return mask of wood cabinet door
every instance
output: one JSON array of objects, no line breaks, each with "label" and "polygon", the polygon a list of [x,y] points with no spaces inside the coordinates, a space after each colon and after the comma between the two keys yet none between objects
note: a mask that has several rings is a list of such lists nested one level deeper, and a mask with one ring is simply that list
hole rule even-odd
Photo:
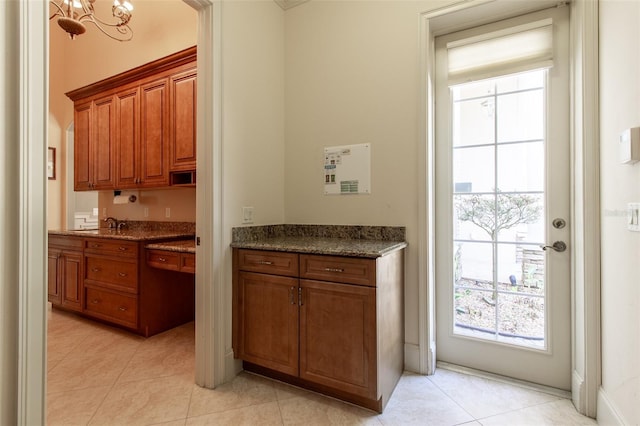
[{"label": "wood cabinet door", "polygon": [[376,357],[376,288],[301,279],[300,320],[300,374],[301,378],[364,397],[375,399],[377,374]]},{"label": "wood cabinet door", "polygon": [[91,132],[91,102],[74,104],[74,190],[79,191],[92,189],[92,160],[90,148]]},{"label": "wood cabinet door", "polygon": [[83,272],[82,270],[83,262],[83,257],[82,253],[68,252],[64,252],[62,258],[62,267],[60,275],[62,279],[61,288],[62,286],[62,294],[61,305],[66,308],[77,311],[82,311]]},{"label": "wood cabinet door", "polygon": [[168,165],[168,135],[169,131],[168,122],[168,80],[164,78],[141,86],[141,146],[140,175],[142,187],[149,187],[168,186],[169,182]]},{"label": "wood cabinet door", "polygon": [[61,250],[55,249],[48,249],[48,268],[47,272],[48,278],[48,301],[55,305],[61,305],[61,281],[59,263],[59,259],[61,255]]},{"label": "wood cabinet door", "polygon": [[140,110],[138,88],[136,87],[116,94],[116,148],[117,152],[116,157],[116,188],[120,189],[129,188],[136,188],[140,179],[140,133],[139,124]]},{"label": "wood cabinet door", "polygon": [[298,307],[297,303],[298,279],[293,278],[246,272],[239,272],[238,277],[238,321],[238,357],[246,361],[294,376],[298,376]]},{"label": "wood cabinet door", "polygon": [[115,161],[114,157],[115,153],[116,118],[114,96],[109,96],[95,101],[92,114],[93,132],[93,138],[90,147],[93,152],[91,153],[93,164],[93,182],[92,189],[114,189],[115,179]]},{"label": "wood cabinet door", "polygon": [[170,150],[169,157],[170,163],[169,167],[171,171],[196,170],[196,127],[197,101],[196,70],[194,69],[170,77]]}]

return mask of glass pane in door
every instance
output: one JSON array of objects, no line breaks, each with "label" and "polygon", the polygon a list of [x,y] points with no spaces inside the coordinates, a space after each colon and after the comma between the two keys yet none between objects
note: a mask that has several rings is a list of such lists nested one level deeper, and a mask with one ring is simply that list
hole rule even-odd
[{"label": "glass pane in door", "polygon": [[545,240],[544,194],[545,182],[545,69],[452,87],[452,106],[453,236],[454,317],[453,333],[466,336],[533,348],[546,348],[545,275],[545,256],[540,246]]}]

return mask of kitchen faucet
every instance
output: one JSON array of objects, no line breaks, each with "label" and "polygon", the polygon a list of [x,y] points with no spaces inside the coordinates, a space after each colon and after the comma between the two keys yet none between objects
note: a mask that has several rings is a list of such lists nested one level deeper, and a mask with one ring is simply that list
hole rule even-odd
[{"label": "kitchen faucet", "polygon": [[118,222],[116,218],[112,217],[108,217],[104,219],[104,222],[108,224],[107,225],[109,229],[113,229],[118,227]]}]

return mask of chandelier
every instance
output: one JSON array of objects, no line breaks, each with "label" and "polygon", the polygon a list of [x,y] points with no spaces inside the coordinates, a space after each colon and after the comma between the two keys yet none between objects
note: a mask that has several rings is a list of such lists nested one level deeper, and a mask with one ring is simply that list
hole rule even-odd
[{"label": "chandelier", "polygon": [[134,6],[127,0],[114,0],[112,10],[114,22],[106,22],[95,16],[94,8],[93,4],[96,0],[56,0],[51,0],[50,3],[55,9],[49,20],[58,17],[57,21],[60,27],[66,31],[72,39],[86,31],[85,22],[89,22],[93,24],[103,33],[114,40],[123,41],[128,41],[132,39],[133,33],[128,24],[131,18],[131,12]]}]

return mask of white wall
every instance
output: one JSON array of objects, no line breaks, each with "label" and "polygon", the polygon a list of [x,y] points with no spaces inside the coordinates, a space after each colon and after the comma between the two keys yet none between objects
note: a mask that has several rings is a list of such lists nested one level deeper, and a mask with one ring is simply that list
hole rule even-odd
[{"label": "white wall", "polygon": [[[312,1],[286,11],[286,89],[285,210],[287,223],[390,225],[406,226],[409,246],[406,252],[405,303],[405,338],[409,348],[417,350],[418,338],[418,163],[420,82],[419,67],[419,14],[435,2],[377,1],[355,2]],[[323,196],[323,146],[371,143],[372,172],[371,195]],[[406,365],[416,370],[417,365]]]},{"label": "white wall", "polygon": [[621,131],[626,128],[640,126],[640,18],[640,2],[632,1],[600,0],[600,112],[602,235],[602,388],[598,406],[598,418],[603,424],[608,424],[615,419],[629,425],[640,423],[640,233],[626,231],[626,203],[640,201],[640,165],[621,165],[618,160],[618,138]]}]

